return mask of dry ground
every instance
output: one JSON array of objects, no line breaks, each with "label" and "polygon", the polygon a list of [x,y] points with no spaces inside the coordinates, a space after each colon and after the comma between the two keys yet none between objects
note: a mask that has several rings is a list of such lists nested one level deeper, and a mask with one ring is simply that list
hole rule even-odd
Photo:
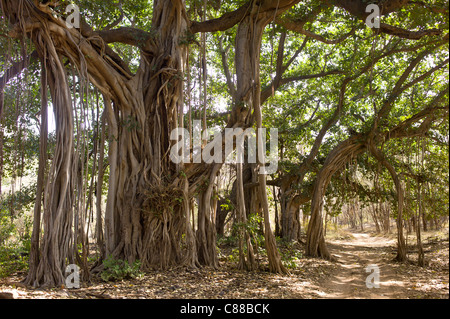
[{"label": "dry ground", "polygon": [[[449,247],[448,230],[445,239],[429,236],[423,241],[428,265],[425,269],[414,264],[415,254],[411,251],[410,255],[411,263],[398,263],[391,260],[395,257],[395,240],[393,236],[382,236],[369,232],[347,231],[344,236],[335,236],[328,239],[330,251],[337,258],[337,262],[331,262],[318,259],[302,258],[296,261],[296,268],[288,275],[277,275],[262,271],[249,273],[236,270],[235,265],[226,257],[230,249],[222,246],[221,268],[217,270],[205,268],[198,270],[176,269],[168,271],[159,271],[149,272],[140,278],[118,282],[106,283],[94,277],[89,284],[85,284],[79,289],[30,289],[19,283],[25,275],[21,273],[0,280],[0,293],[11,293],[17,299],[43,298],[48,299],[98,298],[107,299],[111,298],[156,299],[239,299],[243,298],[256,299],[296,299],[300,298],[315,299],[329,299],[333,298],[348,299],[358,298],[373,299],[449,299]],[[380,287],[370,289],[365,285],[368,274],[365,269],[370,264],[378,265],[380,272]],[[262,259],[261,268],[267,267]],[[301,251],[303,247],[297,246]]]},{"label": "dry ground", "polygon": [[[370,233],[362,232],[352,232],[352,240],[335,240],[330,243],[330,249],[338,261],[335,265],[336,269],[330,277],[322,281],[320,285],[323,289],[325,298],[338,298],[345,299],[354,298],[377,299],[396,299],[449,298],[449,285],[448,240],[428,240],[424,247],[428,266],[424,268],[418,266],[413,262],[417,257],[412,250],[409,256],[411,262],[405,263],[400,263],[393,261],[396,251],[396,240],[389,237],[374,236]],[[379,270],[379,288],[368,288],[366,284],[366,278],[374,271],[366,268],[370,265],[376,265]]]}]

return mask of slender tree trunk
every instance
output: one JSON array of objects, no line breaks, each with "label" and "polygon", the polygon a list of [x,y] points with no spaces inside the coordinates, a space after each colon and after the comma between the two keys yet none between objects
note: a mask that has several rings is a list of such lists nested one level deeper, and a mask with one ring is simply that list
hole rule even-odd
[{"label": "slender tree trunk", "polygon": [[364,144],[360,144],[358,140],[361,137],[356,135],[341,143],[333,149],[327,157],[323,166],[317,175],[314,185],[313,196],[311,202],[311,216],[307,232],[306,255],[314,257],[320,257],[326,259],[332,259],[332,257],[328,250],[325,240],[323,228],[323,218],[322,214],[323,208],[323,200],[328,185],[334,173],[342,167],[354,157],[364,151],[366,147]]},{"label": "slender tree trunk", "polygon": [[363,210],[358,204],[357,207],[358,212],[359,216],[360,222],[361,231],[364,231],[364,219]]},{"label": "slender tree trunk", "polygon": [[375,225],[376,231],[378,233],[382,232],[381,231],[380,226],[378,221],[378,217],[377,206],[376,204],[372,203],[370,211]]},{"label": "slender tree trunk", "polygon": [[403,232],[403,219],[404,197],[404,192],[401,183],[400,179],[393,166],[385,159],[383,154],[372,144],[374,143],[369,143],[369,148],[371,152],[375,157],[379,161],[386,167],[390,174],[393,180],[396,189],[397,203],[398,206],[396,224],[397,222],[397,255],[395,259],[400,262],[406,261],[407,259],[406,252],[407,254],[407,249]]},{"label": "slender tree trunk", "polygon": [[0,87],[0,197],[2,194],[2,184],[3,180],[4,162],[3,158],[4,140],[4,126],[3,115],[4,95],[3,88]]},{"label": "slender tree trunk", "polygon": [[422,214],[422,218],[423,230],[426,232],[428,229],[427,220],[425,211],[423,211]]},{"label": "slender tree trunk", "polygon": [[199,259],[200,264],[210,266],[216,268],[218,267],[218,262],[216,248],[216,231],[215,222],[216,216],[213,214],[215,210],[211,208],[213,193],[214,180],[222,164],[216,164],[213,169],[210,178],[206,191],[202,192],[200,196],[198,211],[197,247],[198,261]]},{"label": "slender tree trunk", "polygon": [[238,235],[239,233],[239,260],[238,269],[245,269],[249,271],[256,270],[257,266],[249,233],[246,230],[245,224],[247,223],[246,208],[244,197],[243,174],[243,163],[236,163],[236,174],[237,196],[237,216],[239,228]]},{"label": "slender tree trunk", "polygon": [[[417,188],[418,196],[418,211],[417,222],[416,235],[417,239],[418,257],[418,262],[419,266],[424,267],[425,265],[425,260],[423,246],[421,236],[421,220],[423,217],[423,213],[422,190],[422,182],[419,177],[418,179],[417,177],[418,190]],[[424,172],[425,168],[424,166],[425,148],[425,143],[422,139],[421,156],[421,168]]]},{"label": "slender tree trunk", "polygon": [[106,257],[106,249],[104,239],[103,225],[102,210],[102,195],[103,189],[104,167],[104,145],[106,137],[106,111],[104,111],[101,120],[101,131],[100,135],[99,148],[99,163],[97,179],[96,198],[96,235],[97,245],[100,253],[101,261]]},{"label": "slender tree trunk", "polygon": [[47,150],[48,128],[48,101],[47,96],[48,92],[47,77],[47,67],[43,65],[41,73],[41,113],[40,136],[40,149],[36,196],[36,200],[34,208],[33,223],[33,228],[31,240],[29,263],[29,272],[25,282],[30,285],[37,286],[39,285],[33,276],[36,272],[39,262],[39,243],[41,223],[41,215],[43,196],[43,189],[45,182],[45,172],[47,160]]},{"label": "slender tree trunk", "polygon": [[[249,9],[252,12],[239,23],[236,35],[236,58],[237,84],[236,100],[238,104],[236,107],[236,118],[232,119],[236,123],[242,122],[241,126],[249,126],[251,119],[250,114],[253,109],[258,129],[262,127],[261,110],[260,100],[261,96],[260,69],[259,63],[262,34],[265,27],[270,20],[275,15],[263,14],[260,13],[260,4],[254,2]],[[266,176],[260,173],[258,178],[261,203],[264,221],[265,242],[269,263],[269,268],[271,272],[282,273],[286,273],[287,271],[282,264],[276,245],[275,238],[272,232],[270,224],[268,203],[266,185]],[[263,139],[258,130],[257,139],[258,150],[260,153]],[[258,157],[258,165],[265,164],[260,162],[261,157]]]},{"label": "slender tree trunk", "polygon": [[418,188],[418,212],[416,230],[417,243],[418,253],[418,262],[419,266],[423,267],[425,266],[424,253],[423,246],[421,238],[421,227],[420,222],[423,212],[422,196],[421,183],[419,183]]},{"label": "slender tree trunk", "polygon": [[275,236],[281,237],[281,226],[279,213],[278,208],[278,194],[277,194],[275,186],[274,185],[272,190],[273,194],[275,207]]}]

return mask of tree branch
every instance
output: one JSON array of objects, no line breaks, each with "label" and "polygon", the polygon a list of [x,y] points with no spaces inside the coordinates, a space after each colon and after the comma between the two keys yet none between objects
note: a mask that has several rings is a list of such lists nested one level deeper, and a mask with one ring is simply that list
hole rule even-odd
[{"label": "tree branch", "polygon": [[151,37],[150,33],[136,28],[130,27],[120,27],[120,28],[109,30],[93,31],[97,34],[107,43],[113,43],[117,42],[134,46],[139,47],[144,47],[146,43]]},{"label": "tree branch", "polygon": [[414,40],[418,40],[426,36],[437,36],[441,35],[443,31],[439,29],[431,29],[416,31],[412,31],[401,28],[383,23],[381,23],[380,26],[380,31],[383,33],[395,36],[406,39]]},{"label": "tree branch", "polygon": [[[381,22],[380,27],[380,32],[407,39],[416,40],[423,38],[425,36],[435,36],[441,34],[443,30],[433,29],[417,31],[412,31],[393,26]],[[365,21],[369,14],[365,11],[368,4],[367,0],[361,0],[357,1],[353,0],[322,0],[326,4],[331,4],[344,9],[351,14],[361,20]],[[379,0],[374,3],[377,4],[381,7],[381,15],[384,16],[399,10],[409,4],[409,0],[395,0],[385,1]]]},{"label": "tree branch", "polygon": [[[434,119],[436,113],[440,111],[447,110],[448,112],[449,105],[442,107],[438,106],[444,99],[448,92],[448,84],[435,98],[422,110],[404,121],[388,131],[385,135],[384,139],[387,140],[394,138],[413,137],[411,136],[421,135],[425,134],[429,129],[433,119]],[[429,119],[423,122],[419,127],[412,126],[425,118]]]},{"label": "tree branch", "polygon": [[118,7],[119,5],[120,15],[115,21],[114,21],[103,29],[103,31],[106,31],[111,29],[117,26],[123,19],[125,15],[123,9],[123,7],[122,0],[119,0]]},{"label": "tree branch", "polygon": [[294,54],[289,60],[286,64],[281,67],[281,74],[284,73],[295,60],[304,48],[306,45],[309,38],[307,37],[306,36],[302,44],[296,51]]},{"label": "tree branch", "polygon": [[236,92],[236,88],[233,82],[231,74],[229,67],[227,56],[228,50],[229,52],[230,46],[225,49],[223,47],[223,37],[219,37],[219,50],[221,55],[224,72],[225,75],[228,88],[233,101],[235,100]]},{"label": "tree branch", "polygon": [[[190,30],[191,33],[224,31],[230,29],[244,19],[250,12],[253,5],[253,1],[249,1],[239,8],[231,12],[228,12],[218,18],[209,20],[203,22],[191,21]],[[259,4],[259,14],[265,13],[273,15],[274,11],[276,16],[278,16],[302,0],[261,0]]]},{"label": "tree branch", "polygon": [[[348,12],[354,16],[360,18],[364,21],[369,14],[365,12],[369,1],[364,0],[322,0],[323,4],[333,5],[344,9]],[[398,10],[407,5],[409,0],[391,0],[387,1],[381,0],[376,1],[370,1],[382,7],[381,14],[383,15],[387,15]]]},{"label": "tree branch", "polygon": [[[408,66],[400,77],[397,81],[390,95],[384,102],[375,120],[374,124],[374,128],[376,128],[379,120],[387,116],[392,108],[393,103],[399,96],[403,92],[412,85],[408,84],[404,86],[403,85],[411,73],[421,61],[437,47],[443,45],[447,41],[441,41],[437,46],[429,48],[425,50],[420,53],[410,62]],[[428,76],[439,68],[434,67],[432,70],[433,72],[424,73]],[[421,80],[425,78],[423,75],[419,77]],[[416,82],[414,79],[411,83],[415,84]]]},{"label": "tree branch", "polygon": [[351,31],[345,34],[339,38],[333,40],[327,39],[320,35],[304,29],[304,26],[307,21],[302,19],[300,20],[277,19],[276,22],[279,25],[287,29],[288,30],[293,31],[327,44],[336,44],[340,43],[344,41],[357,30],[354,26]]},{"label": "tree branch", "polygon": [[344,71],[336,70],[331,70],[333,71],[324,72],[316,74],[312,74],[295,76],[290,77],[283,79],[283,78],[270,84],[261,91],[261,104],[262,104],[272,95],[272,91],[275,91],[282,86],[292,82],[304,80],[309,79],[324,77],[326,76],[340,74],[344,74],[345,72]]},{"label": "tree branch", "polygon": [[224,31],[229,29],[241,21],[246,15],[249,11],[252,2],[248,2],[236,10],[231,12],[227,12],[219,18],[214,19],[201,22],[191,21],[190,29],[191,33],[205,32],[209,32]]}]

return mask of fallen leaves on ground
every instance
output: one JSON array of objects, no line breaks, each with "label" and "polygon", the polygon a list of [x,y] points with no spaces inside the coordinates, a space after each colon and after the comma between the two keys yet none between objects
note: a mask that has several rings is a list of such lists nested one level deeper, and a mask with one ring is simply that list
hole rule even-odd
[{"label": "fallen leaves on ground", "polygon": [[[300,258],[296,263],[296,269],[291,269],[289,275],[274,274],[264,271],[247,272],[237,270],[234,263],[227,261],[222,261],[219,269],[204,268],[198,269],[177,268],[165,271],[152,271],[139,278],[115,282],[104,282],[96,276],[88,283],[83,283],[81,288],[77,289],[58,288],[48,289],[34,289],[27,287],[20,283],[26,274],[20,273],[0,280],[0,292],[13,295],[14,299],[122,299],[126,298],[135,299],[271,299],[328,298],[329,295],[323,283],[339,275],[341,264],[313,258]],[[360,255],[369,254],[375,254],[390,267],[395,275],[395,282],[403,282],[402,286],[397,288],[391,298],[449,298],[449,244],[448,240],[428,243],[424,246],[429,252],[426,256],[429,265],[425,268],[414,265],[414,255],[410,254],[411,263],[397,263],[391,261],[395,252],[391,247],[382,247],[368,248],[354,256],[359,259]],[[358,298],[364,298],[364,292],[357,289],[353,294]],[[267,269],[267,265],[261,263],[261,269]],[[345,245],[339,248],[345,251]]]}]

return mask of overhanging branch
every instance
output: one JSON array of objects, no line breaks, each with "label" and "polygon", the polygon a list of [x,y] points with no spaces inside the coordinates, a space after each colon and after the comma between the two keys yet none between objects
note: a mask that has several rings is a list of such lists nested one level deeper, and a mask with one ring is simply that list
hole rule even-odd
[{"label": "overhanging branch", "polygon": [[383,23],[381,23],[380,26],[380,31],[383,33],[395,36],[406,39],[414,40],[418,40],[426,36],[438,36],[442,34],[442,30],[436,29],[431,29],[416,31],[412,31],[401,28]]}]

